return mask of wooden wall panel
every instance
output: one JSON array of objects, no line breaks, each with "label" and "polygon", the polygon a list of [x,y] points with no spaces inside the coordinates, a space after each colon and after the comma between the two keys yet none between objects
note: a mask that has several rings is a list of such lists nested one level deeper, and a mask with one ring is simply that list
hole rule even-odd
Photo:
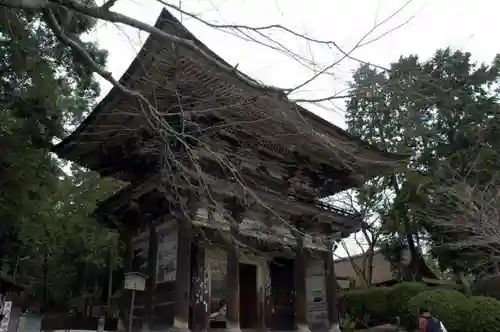
[{"label": "wooden wall panel", "polygon": [[[244,235],[281,243],[285,245],[295,245],[296,241],[288,226],[283,221],[275,220],[265,220],[273,217],[255,211],[248,211],[247,215],[239,225],[239,232]],[[229,230],[229,224],[223,213],[217,212],[213,212],[209,219],[208,210],[203,208],[199,208],[193,221],[194,225],[210,228]],[[326,246],[324,240],[324,236],[316,232],[306,233],[304,240],[304,247],[316,250],[326,251]]]},{"label": "wooden wall panel", "polygon": [[[152,327],[157,328],[170,327],[173,323],[173,319],[175,300],[176,251],[177,249],[177,226],[175,220],[169,220],[157,226],[158,244],[158,250],[156,276],[156,287],[153,302],[153,308]],[[139,271],[147,275],[148,273],[148,262],[147,264],[149,241],[149,231],[145,229],[131,240],[134,251],[134,271]],[[139,320],[144,319],[146,291],[137,293],[134,312],[134,324],[140,326]],[[124,297],[129,300],[129,297]]]},{"label": "wooden wall panel", "polygon": [[315,331],[327,329],[329,325],[328,321],[327,304],[325,281],[325,272],[324,262],[319,259],[309,260],[307,269],[306,282],[307,300],[308,318],[309,326],[312,331]]},{"label": "wooden wall panel", "polygon": [[[157,226],[158,242],[157,275],[157,284],[168,282],[175,281],[176,269],[177,232],[176,220],[169,220]],[[145,230],[133,238],[132,242],[135,255],[134,260],[134,269],[147,275],[148,238],[149,231]]]}]

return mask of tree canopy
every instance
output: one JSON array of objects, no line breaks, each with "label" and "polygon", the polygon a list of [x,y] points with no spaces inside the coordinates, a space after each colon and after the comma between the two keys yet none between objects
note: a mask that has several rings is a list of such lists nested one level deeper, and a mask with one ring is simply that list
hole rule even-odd
[{"label": "tree canopy", "polygon": [[[453,214],[452,202],[445,201],[442,188],[450,188],[464,183],[474,186],[487,186],[497,179],[498,149],[500,142],[497,135],[500,122],[498,92],[500,57],[496,57],[490,65],[478,64],[471,60],[471,54],[446,48],[437,51],[432,58],[422,61],[416,56],[402,57],[385,71],[364,64],[353,74],[352,95],[347,104],[347,122],[349,131],[369,142],[389,151],[411,154],[408,166],[367,185],[373,193],[390,190],[395,196],[391,205],[384,213],[384,226],[389,234],[397,235],[402,241],[390,240],[394,243],[406,243],[414,259],[421,254],[421,248],[426,239],[439,259],[441,268],[465,269],[465,261],[478,259],[477,254],[471,257],[442,245],[456,240],[459,232],[445,232],[436,221],[444,216],[436,217],[436,213]],[[418,266],[412,266],[412,275],[418,274]]]},{"label": "tree canopy", "polygon": [[[64,44],[59,41],[41,18],[42,13],[16,10],[0,7],[0,221],[0,257],[2,261],[2,271],[24,282],[32,281],[40,286],[37,294],[44,300],[66,300],[85,284],[78,276],[83,269],[97,269],[103,267],[108,254],[108,248],[117,248],[118,244],[116,234],[103,228],[89,218],[96,203],[115,190],[119,184],[109,179],[101,179],[91,172],[66,165],[48,152],[54,142],[59,139],[90,110],[99,94],[99,86],[89,68]],[[80,43],[99,63],[104,65],[107,53],[91,43],[80,41]]]}]

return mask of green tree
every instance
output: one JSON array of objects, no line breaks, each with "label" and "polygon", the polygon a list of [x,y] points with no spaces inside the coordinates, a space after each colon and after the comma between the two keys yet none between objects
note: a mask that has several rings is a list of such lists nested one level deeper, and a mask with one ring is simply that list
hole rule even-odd
[{"label": "green tree", "polygon": [[[43,19],[42,13],[9,9],[0,6],[0,242],[0,256],[7,273],[12,274],[15,269],[18,278],[33,277],[43,286],[40,296],[45,299],[65,299],[78,291],[79,277],[82,268],[97,271],[105,265],[108,248],[118,248],[116,234],[96,224],[89,217],[97,202],[115,190],[119,184],[111,180],[101,179],[91,172],[74,168],[70,174],[62,170],[64,165],[48,152],[55,140],[65,137],[67,129],[79,122],[94,104],[99,94],[99,87],[89,67],[54,35]],[[95,44],[83,42],[73,30],[72,34],[100,66],[105,64],[106,52],[98,48]],[[80,24],[78,33],[86,32],[86,26]]]},{"label": "green tree", "polygon": [[[495,156],[500,143],[494,135],[500,120],[498,112],[497,87],[499,80],[500,57],[495,58],[491,65],[478,65],[470,60],[470,53],[441,49],[429,60],[422,62],[416,56],[402,57],[385,71],[378,70],[366,65],[360,67],[353,77],[352,90],[353,97],[347,103],[347,124],[350,132],[388,151],[411,154],[409,165],[383,178],[376,190],[391,190],[396,195],[392,205],[386,212],[385,225],[390,234],[399,234],[402,242],[408,247],[413,258],[409,274],[419,277],[421,256],[419,246],[420,234],[429,233],[435,244],[452,240],[440,235],[440,229],[432,223],[430,212],[436,200],[436,188],[451,185],[453,181],[464,181],[478,185],[487,184],[496,173],[495,164],[498,160]],[[441,267],[459,269],[458,260],[452,257],[449,250],[439,250]]]}]

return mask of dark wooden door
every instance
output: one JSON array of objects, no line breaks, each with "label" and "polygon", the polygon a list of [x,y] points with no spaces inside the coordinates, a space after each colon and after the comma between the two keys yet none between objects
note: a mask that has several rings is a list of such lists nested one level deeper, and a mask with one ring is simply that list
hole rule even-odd
[{"label": "dark wooden door", "polygon": [[295,328],[294,319],[294,298],[293,291],[294,287],[293,280],[293,260],[285,259],[275,259],[270,264],[271,286],[271,292],[273,312],[272,329],[277,330],[292,330]]},{"label": "dark wooden door", "polygon": [[258,317],[257,274],[257,268],[255,265],[245,264],[239,264],[240,299],[240,327],[243,329],[251,329],[257,327],[259,322]]}]

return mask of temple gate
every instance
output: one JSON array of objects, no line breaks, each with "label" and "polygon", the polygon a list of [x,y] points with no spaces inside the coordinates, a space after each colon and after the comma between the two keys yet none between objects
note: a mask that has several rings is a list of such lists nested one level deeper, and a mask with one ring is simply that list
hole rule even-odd
[{"label": "temple gate", "polygon": [[[186,44],[169,44],[150,36],[120,81],[126,87],[142,94],[144,100],[115,87],[73,133],[54,148],[58,156],[129,184],[98,206],[94,216],[102,223],[119,231],[126,249],[124,271],[140,271],[149,276],[147,290],[137,298],[133,326],[154,329],[206,330],[221,328],[231,330],[326,330],[338,324],[336,301],[336,281],[333,266],[332,246],[337,241],[360,229],[361,218],[324,203],[321,199],[359,185],[406,160],[406,156],[390,154],[367,144],[289,100],[285,95],[261,85],[228,64],[204,45],[165,9],[154,26],[166,33],[191,41]],[[120,314],[127,322],[128,308],[123,304]],[[125,292],[121,302],[129,303]]]}]

